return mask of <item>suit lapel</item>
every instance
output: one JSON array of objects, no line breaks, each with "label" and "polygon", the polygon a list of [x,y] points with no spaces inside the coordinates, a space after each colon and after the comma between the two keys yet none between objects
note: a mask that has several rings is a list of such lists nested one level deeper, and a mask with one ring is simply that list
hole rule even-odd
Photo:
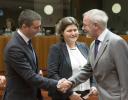
[{"label": "suit lapel", "polygon": [[34,48],[33,51],[27,48],[29,47],[27,46],[26,45],[26,49],[28,49],[28,50],[30,53],[30,55],[33,61],[34,65],[38,64],[36,63],[37,61],[37,58]]},{"label": "suit lapel", "polygon": [[35,50],[33,48],[35,55],[36,62],[33,57],[33,55],[34,55],[30,48],[29,48],[27,44],[23,47],[27,50],[27,54],[32,64],[33,65],[31,65],[34,70],[37,71],[38,67],[36,66],[38,66],[37,62],[37,58]]},{"label": "suit lapel", "polygon": [[79,50],[83,56],[87,59],[87,54],[84,49],[83,49],[81,44],[77,43],[76,43]]},{"label": "suit lapel", "polygon": [[64,55],[69,66],[71,66],[71,61],[70,60],[68,51],[65,43],[61,43],[60,46],[61,44],[61,49]]},{"label": "suit lapel", "polygon": [[[28,56],[28,57],[30,60],[32,64],[31,66],[33,70],[37,71],[38,67],[36,66],[38,66],[36,62],[34,60],[33,62],[32,55],[33,55],[31,50],[30,49],[27,44],[19,34],[18,33],[14,35],[16,36],[18,41],[20,42],[21,46],[25,49],[26,53]],[[36,57],[36,52],[35,55]],[[37,61],[37,58],[36,59]]]},{"label": "suit lapel", "polygon": [[[109,39],[109,33],[107,33],[105,37],[105,39],[101,45],[101,46],[94,61],[94,66],[93,67],[97,66],[96,65],[96,64],[100,58],[103,54],[107,46]],[[93,45],[93,49],[94,51],[94,47]],[[94,55],[94,53],[92,54]],[[93,57],[94,57],[95,56],[93,56]]]},{"label": "suit lapel", "polygon": [[[71,68],[71,62],[67,48],[65,43],[61,43],[60,46],[61,44],[61,49],[65,57],[66,61]],[[77,46],[80,51],[85,58],[87,58],[87,53],[86,55],[85,51],[79,43],[77,43]]]},{"label": "suit lapel", "polygon": [[101,56],[104,52],[106,47],[107,47],[107,43],[109,42],[105,41],[101,46],[101,47],[98,52],[97,55],[96,60],[95,58],[94,67],[95,65],[98,61]]},{"label": "suit lapel", "polygon": [[94,65],[95,60],[94,53],[94,41],[93,41],[90,47],[89,56],[90,62],[93,67]]}]

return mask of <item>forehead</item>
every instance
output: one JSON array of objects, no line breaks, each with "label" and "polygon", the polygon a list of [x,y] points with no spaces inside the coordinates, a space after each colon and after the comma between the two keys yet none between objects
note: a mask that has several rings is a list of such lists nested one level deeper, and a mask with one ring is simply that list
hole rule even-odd
[{"label": "forehead", "polygon": [[83,24],[88,23],[89,23],[90,20],[88,16],[84,16],[83,19]]},{"label": "forehead", "polygon": [[40,26],[41,24],[41,20],[35,20],[32,22],[32,26]]},{"label": "forehead", "polygon": [[68,29],[77,28],[77,26],[73,24],[71,25],[69,25],[65,28]]}]

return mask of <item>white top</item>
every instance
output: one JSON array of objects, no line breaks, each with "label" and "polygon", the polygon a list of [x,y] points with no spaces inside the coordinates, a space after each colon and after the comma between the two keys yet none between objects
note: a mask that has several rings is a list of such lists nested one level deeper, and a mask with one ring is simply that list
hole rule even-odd
[{"label": "white top", "polygon": [[[75,75],[80,72],[80,69],[87,63],[87,59],[83,56],[77,47],[73,48],[71,48],[67,45],[66,44],[68,51],[71,63],[73,74],[71,75]],[[80,91],[89,90],[90,88],[90,79],[87,80],[87,81],[79,85],[72,90],[74,91]]]}]

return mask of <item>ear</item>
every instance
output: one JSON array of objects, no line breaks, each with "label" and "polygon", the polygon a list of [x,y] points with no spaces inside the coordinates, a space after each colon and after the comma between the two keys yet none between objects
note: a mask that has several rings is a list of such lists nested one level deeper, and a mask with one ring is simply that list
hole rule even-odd
[{"label": "ear", "polygon": [[95,30],[96,29],[100,28],[98,27],[100,26],[96,23],[94,23]]},{"label": "ear", "polygon": [[23,24],[21,28],[23,29],[21,30],[28,30],[28,26],[25,25],[27,24]]},{"label": "ear", "polygon": [[22,26],[22,28],[26,28],[27,27],[24,23]]},{"label": "ear", "polygon": [[96,23],[94,23],[94,26],[97,27],[99,25]]}]

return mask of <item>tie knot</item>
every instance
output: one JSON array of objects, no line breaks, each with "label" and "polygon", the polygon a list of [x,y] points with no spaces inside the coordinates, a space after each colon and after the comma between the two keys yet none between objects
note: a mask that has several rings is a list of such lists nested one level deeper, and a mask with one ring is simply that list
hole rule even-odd
[{"label": "tie knot", "polygon": [[30,47],[31,51],[33,48],[32,47],[32,43],[30,39],[28,42],[29,49]]},{"label": "tie knot", "polygon": [[30,39],[28,42],[28,45],[32,43],[32,41]]},{"label": "tie knot", "polygon": [[95,40],[95,44],[98,45],[99,45],[100,41],[101,40]]}]

